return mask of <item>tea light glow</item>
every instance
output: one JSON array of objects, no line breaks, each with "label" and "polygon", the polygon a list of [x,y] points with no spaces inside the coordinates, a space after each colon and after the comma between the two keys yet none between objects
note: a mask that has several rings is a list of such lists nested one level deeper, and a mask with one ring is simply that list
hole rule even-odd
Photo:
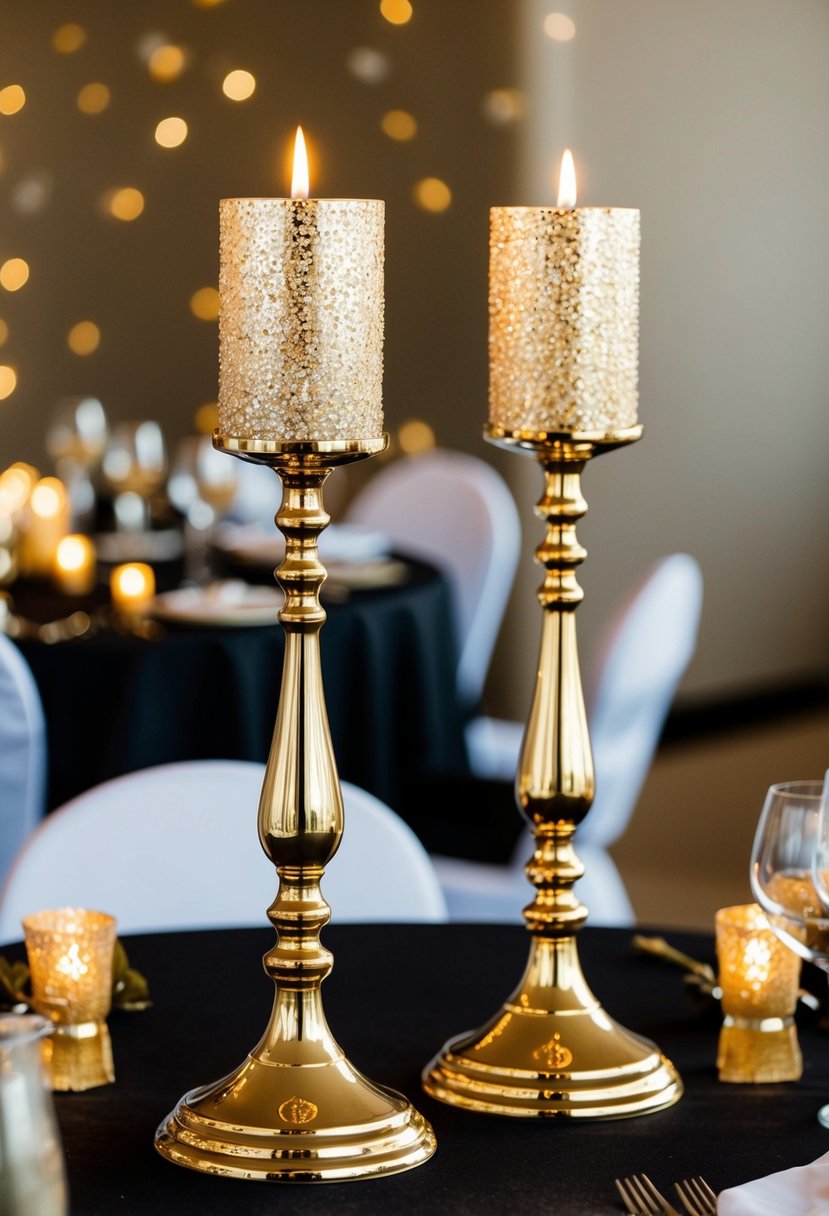
[{"label": "tea light glow", "polygon": [[144,611],[155,594],[155,577],[152,567],[144,563],[129,563],[115,567],[110,577],[110,590],[113,607],[122,613],[134,614]]},{"label": "tea light glow", "polygon": [[56,553],[54,575],[57,586],[66,595],[86,595],[94,588],[96,577],[96,560],[94,546],[89,537],[79,534],[73,534],[63,538],[58,545]]}]

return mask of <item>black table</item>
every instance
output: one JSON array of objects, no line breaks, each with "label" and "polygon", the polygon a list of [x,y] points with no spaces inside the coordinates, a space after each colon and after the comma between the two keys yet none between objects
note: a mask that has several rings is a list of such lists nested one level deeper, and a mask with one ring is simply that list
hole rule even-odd
[{"label": "black table", "polygon": [[[149,979],[155,1003],[145,1014],[113,1014],[110,1020],[117,1073],[115,1086],[55,1098],[68,1160],[73,1216],[165,1216],[255,1216],[283,1211],[318,1216],[432,1216],[510,1216],[522,1212],[589,1216],[619,1213],[612,1178],[645,1168],[663,1189],[681,1177],[703,1172],[718,1189],[816,1158],[829,1148],[829,1135],[818,1127],[814,1113],[829,1094],[829,1054],[826,1034],[810,1026],[800,1030],[807,1070],[801,1083],[773,1086],[737,1086],[718,1083],[714,1065],[719,1020],[703,1017],[683,995],[680,974],[662,962],[632,953],[628,930],[587,930],[581,936],[581,954],[589,981],[609,1012],[627,1026],[653,1038],[678,1065],[687,1089],[677,1106],[647,1117],[613,1122],[529,1121],[470,1114],[431,1100],[420,1091],[420,1068],[449,1036],[480,1024],[495,1011],[521,974],[528,944],[523,929],[498,926],[333,926],[323,935],[337,958],[324,992],[329,1022],[354,1063],[373,1079],[404,1091],[432,1122],[439,1142],[436,1157],[416,1170],[384,1179],[328,1185],[264,1184],[203,1176],[163,1161],[152,1148],[154,1129],[186,1089],[219,1078],[236,1066],[260,1037],[270,1011],[272,988],[258,961],[273,939],[269,929],[142,936],[124,939],[132,961]],[[703,958],[712,956],[712,939],[676,933],[670,940]]]},{"label": "black table", "polygon": [[[35,676],[46,714],[49,750],[49,808],[104,780],[152,765],[191,759],[222,758],[263,761],[267,758],[277,707],[284,640],[282,628],[275,625],[239,628],[168,628],[160,639],[149,641],[107,630],[83,639],[49,645],[28,638],[18,643]],[[352,591],[346,601],[326,603],[328,618],[320,637],[328,712],[340,774],[400,810],[407,790],[422,777],[464,771],[466,761],[455,684],[457,654],[447,581],[432,567],[409,560],[407,582],[398,586]],[[51,615],[65,615],[72,606],[52,602]],[[23,592],[14,596],[19,609],[26,616],[27,602]]]}]

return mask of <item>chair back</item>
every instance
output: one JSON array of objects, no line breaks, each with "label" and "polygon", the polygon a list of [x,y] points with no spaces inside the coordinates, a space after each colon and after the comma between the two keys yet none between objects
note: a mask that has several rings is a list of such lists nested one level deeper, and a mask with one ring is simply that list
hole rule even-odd
[{"label": "chair back", "polygon": [[[0,897],[0,943],[21,939],[21,918],[38,909],[61,906],[92,907],[116,916],[120,933],[181,929],[264,925],[276,891],[276,876],[258,846],[256,816],[265,765],[241,761],[194,761],[155,767],[114,779],[89,790],[46,818],[19,855]],[[343,781],[346,825],[342,846],[327,868],[322,890],[338,923],[353,921],[446,921],[445,901],[431,862],[413,832],[387,807],[368,793]]]},{"label": "chair back", "polygon": [[30,669],[16,646],[4,635],[0,633],[0,883],[27,836],[33,831],[43,816],[46,779],[46,728],[40,697]]},{"label": "chair back", "polygon": [[520,551],[520,525],[517,509],[506,483],[494,469],[479,458],[456,452],[437,449],[396,460],[378,473],[352,502],[347,514],[347,520],[383,530],[397,550],[425,559],[441,569],[450,581],[460,653],[457,674],[458,693],[464,707],[474,708],[478,705],[493,648],[508,599]]},{"label": "chair back", "polygon": [[657,561],[614,615],[599,646],[594,678],[588,691],[590,727],[596,774],[596,796],[588,817],[580,827],[577,841],[607,847],[624,833],[652,763],[676,689],[694,653],[701,613],[703,583],[700,568],[691,556],[679,553]]}]

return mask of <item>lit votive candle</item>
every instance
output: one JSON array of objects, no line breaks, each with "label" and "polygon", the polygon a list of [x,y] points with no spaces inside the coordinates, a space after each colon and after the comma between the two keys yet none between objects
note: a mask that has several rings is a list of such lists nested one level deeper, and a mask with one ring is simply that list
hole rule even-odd
[{"label": "lit votive candle", "polygon": [[736,1082],[772,1082],[798,1079],[802,1075],[803,1065],[794,1019],[801,965],[800,960],[772,931],[764,914],[755,903],[720,909],[716,915],[716,941],[724,1020],[719,1042],[717,1064],[721,1080]]},{"label": "lit votive candle", "polygon": [[576,188],[572,157],[568,149],[563,160],[557,206],[496,207],[491,210],[489,295],[489,425],[507,434],[534,438],[542,434],[598,433],[605,436],[636,425],[638,404],[638,330],[640,219],[639,210],[601,207],[576,208]]},{"label": "lit votive candle", "polygon": [[111,915],[72,907],[37,912],[22,921],[31,975],[33,1007],[53,1021],[55,1030],[45,1052],[53,1089],[80,1091],[115,1080],[111,1044],[105,1019],[110,1010],[116,921]]},{"label": "lit votive candle", "polygon": [[67,595],[79,596],[88,594],[94,589],[96,578],[96,559],[94,546],[90,538],[81,534],[73,534],[65,537],[59,542],[56,553],[53,574],[58,589]]},{"label": "lit votive candle", "polygon": [[18,557],[20,573],[32,577],[48,577],[52,575],[58,543],[69,533],[70,513],[68,497],[63,483],[55,477],[44,477],[38,481],[32,490],[27,512],[21,520],[20,527],[21,532]]},{"label": "lit votive candle", "polygon": [[384,203],[378,200],[309,198],[307,162],[301,128],[297,133],[291,198],[224,199],[220,205],[220,319],[219,434],[222,439],[263,442],[367,440],[382,434],[382,394]]},{"label": "lit votive candle", "polygon": [[110,576],[110,591],[113,608],[122,615],[138,615],[144,612],[155,595],[155,576],[152,567],[144,563],[128,563],[115,567]]}]

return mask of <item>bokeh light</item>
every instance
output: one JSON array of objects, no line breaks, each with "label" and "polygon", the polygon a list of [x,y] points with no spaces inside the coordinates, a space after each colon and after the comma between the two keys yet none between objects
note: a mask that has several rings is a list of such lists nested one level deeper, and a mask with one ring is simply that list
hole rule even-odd
[{"label": "bokeh light", "polygon": [[227,74],[223,81],[222,90],[229,99],[236,101],[244,101],[251,97],[256,87],[255,77],[249,72],[243,69],[235,69]]},{"label": "bokeh light", "polygon": [[79,356],[88,356],[96,351],[100,343],[101,336],[99,327],[93,321],[83,320],[72,326],[67,335],[67,345],[72,352]]},{"label": "bokeh light", "polygon": [[203,404],[195,411],[193,422],[197,433],[204,435],[211,435],[218,426],[219,415],[217,402],[212,401]]},{"label": "bokeh light", "polygon": [[4,400],[11,395],[15,388],[17,383],[17,376],[14,368],[8,365],[0,365],[0,400]]},{"label": "bokeh light", "polygon": [[200,8],[208,9],[217,7],[225,1],[223,0],[191,0],[195,7]]},{"label": "bokeh light", "polygon": [[495,126],[507,126],[519,120],[525,115],[527,107],[527,98],[523,92],[515,88],[498,88],[490,91],[483,97],[482,108],[484,117]]},{"label": "bokeh light", "polygon": [[111,97],[110,89],[104,84],[100,82],[90,82],[81,88],[76,99],[77,108],[83,113],[90,115],[97,115],[107,108],[110,103]]},{"label": "bokeh light", "polygon": [[17,182],[12,192],[11,198],[12,204],[17,211],[23,214],[34,214],[41,210],[49,201],[52,192],[53,180],[51,174],[44,170],[34,170],[23,177]]},{"label": "bokeh light", "polygon": [[381,0],[380,7],[380,11],[383,17],[390,23],[396,25],[402,25],[407,23],[411,19],[413,12],[412,5],[409,0]]},{"label": "bokeh light", "polygon": [[9,333],[8,325],[4,320],[0,318],[0,347],[4,346],[8,339]]},{"label": "bokeh light", "polygon": [[174,44],[165,43],[154,48],[149,55],[147,66],[151,77],[158,82],[168,82],[176,80],[182,73],[186,65],[186,55],[184,49]]},{"label": "bokeh light", "polygon": [[38,470],[25,462],[16,462],[0,474],[0,507],[13,515],[28,503],[33,488],[39,479],[40,475]]},{"label": "bokeh light", "polygon": [[190,299],[190,311],[196,318],[206,321],[216,321],[219,315],[219,305],[220,301],[218,290],[214,287],[204,287],[194,292]]},{"label": "bokeh light", "polygon": [[444,212],[450,205],[452,200],[452,192],[446,183],[435,177],[428,177],[417,182],[414,187],[413,194],[416,204],[424,210],[434,213]]},{"label": "bokeh light", "polygon": [[133,187],[124,187],[109,192],[104,199],[105,208],[112,216],[122,221],[127,222],[134,220],[140,216],[144,209],[145,203],[144,197],[140,190]]},{"label": "bokeh light", "polygon": [[51,41],[52,48],[57,52],[63,54],[71,54],[77,51],[85,44],[87,37],[86,30],[79,24],[72,22],[60,25],[54,32]]},{"label": "bokeh light", "polygon": [[415,137],[417,130],[417,122],[413,115],[404,110],[392,110],[384,114],[381,121],[381,127],[384,133],[390,138],[397,141],[408,141]]},{"label": "bokeh light", "polygon": [[0,285],[6,290],[12,292],[17,291],[25,285],[29,278],[30,271],[28,263],[23,258],[11,258],[4,262],[0,268]]},{"label": "bokeh light", "polygon": [[400,426],[398,434],[398,442],[401,451],[406,454],[414,454],[432,449],[437,444],[434,430],[428,423],[420,419],[410,419]]},{"label": "bokeh light", "polygon": [[22,109],[26,101],[26,97],[24,89],[18,84],[10,84],[0,90],[0,114],[10,116]]},{"label": "bokeh light", "polygon": [[42,518],[52,518],[59,514],[66,504],[66,491],[64,485],[57,477],[43,477],[34,488],[31,495],[31,509],[34,514]]},{"label": "bokeh light", "polygon": [[179,146],[186,140],[188,133],[188,126],[185,120],[176,116],[171,116],[162,120],[157,124],[155,132],[155,141],[161,146],[167,148],[174,148]]},{"label": "bokeh light", "polygon": [[384,53],[369,47],[356,47],[347,55],[346,64],[349,71],[353,76],[364,84],[375,85],[386,79],[390,71],[390,64],[388,58]]},{"label": "bokeh light", "polygon": [[559,12],[551,12],[544,19],[544,33],[554,41],[564,42],[572,40],[576,33],[576,27],[574,21],[566,14]]}]

